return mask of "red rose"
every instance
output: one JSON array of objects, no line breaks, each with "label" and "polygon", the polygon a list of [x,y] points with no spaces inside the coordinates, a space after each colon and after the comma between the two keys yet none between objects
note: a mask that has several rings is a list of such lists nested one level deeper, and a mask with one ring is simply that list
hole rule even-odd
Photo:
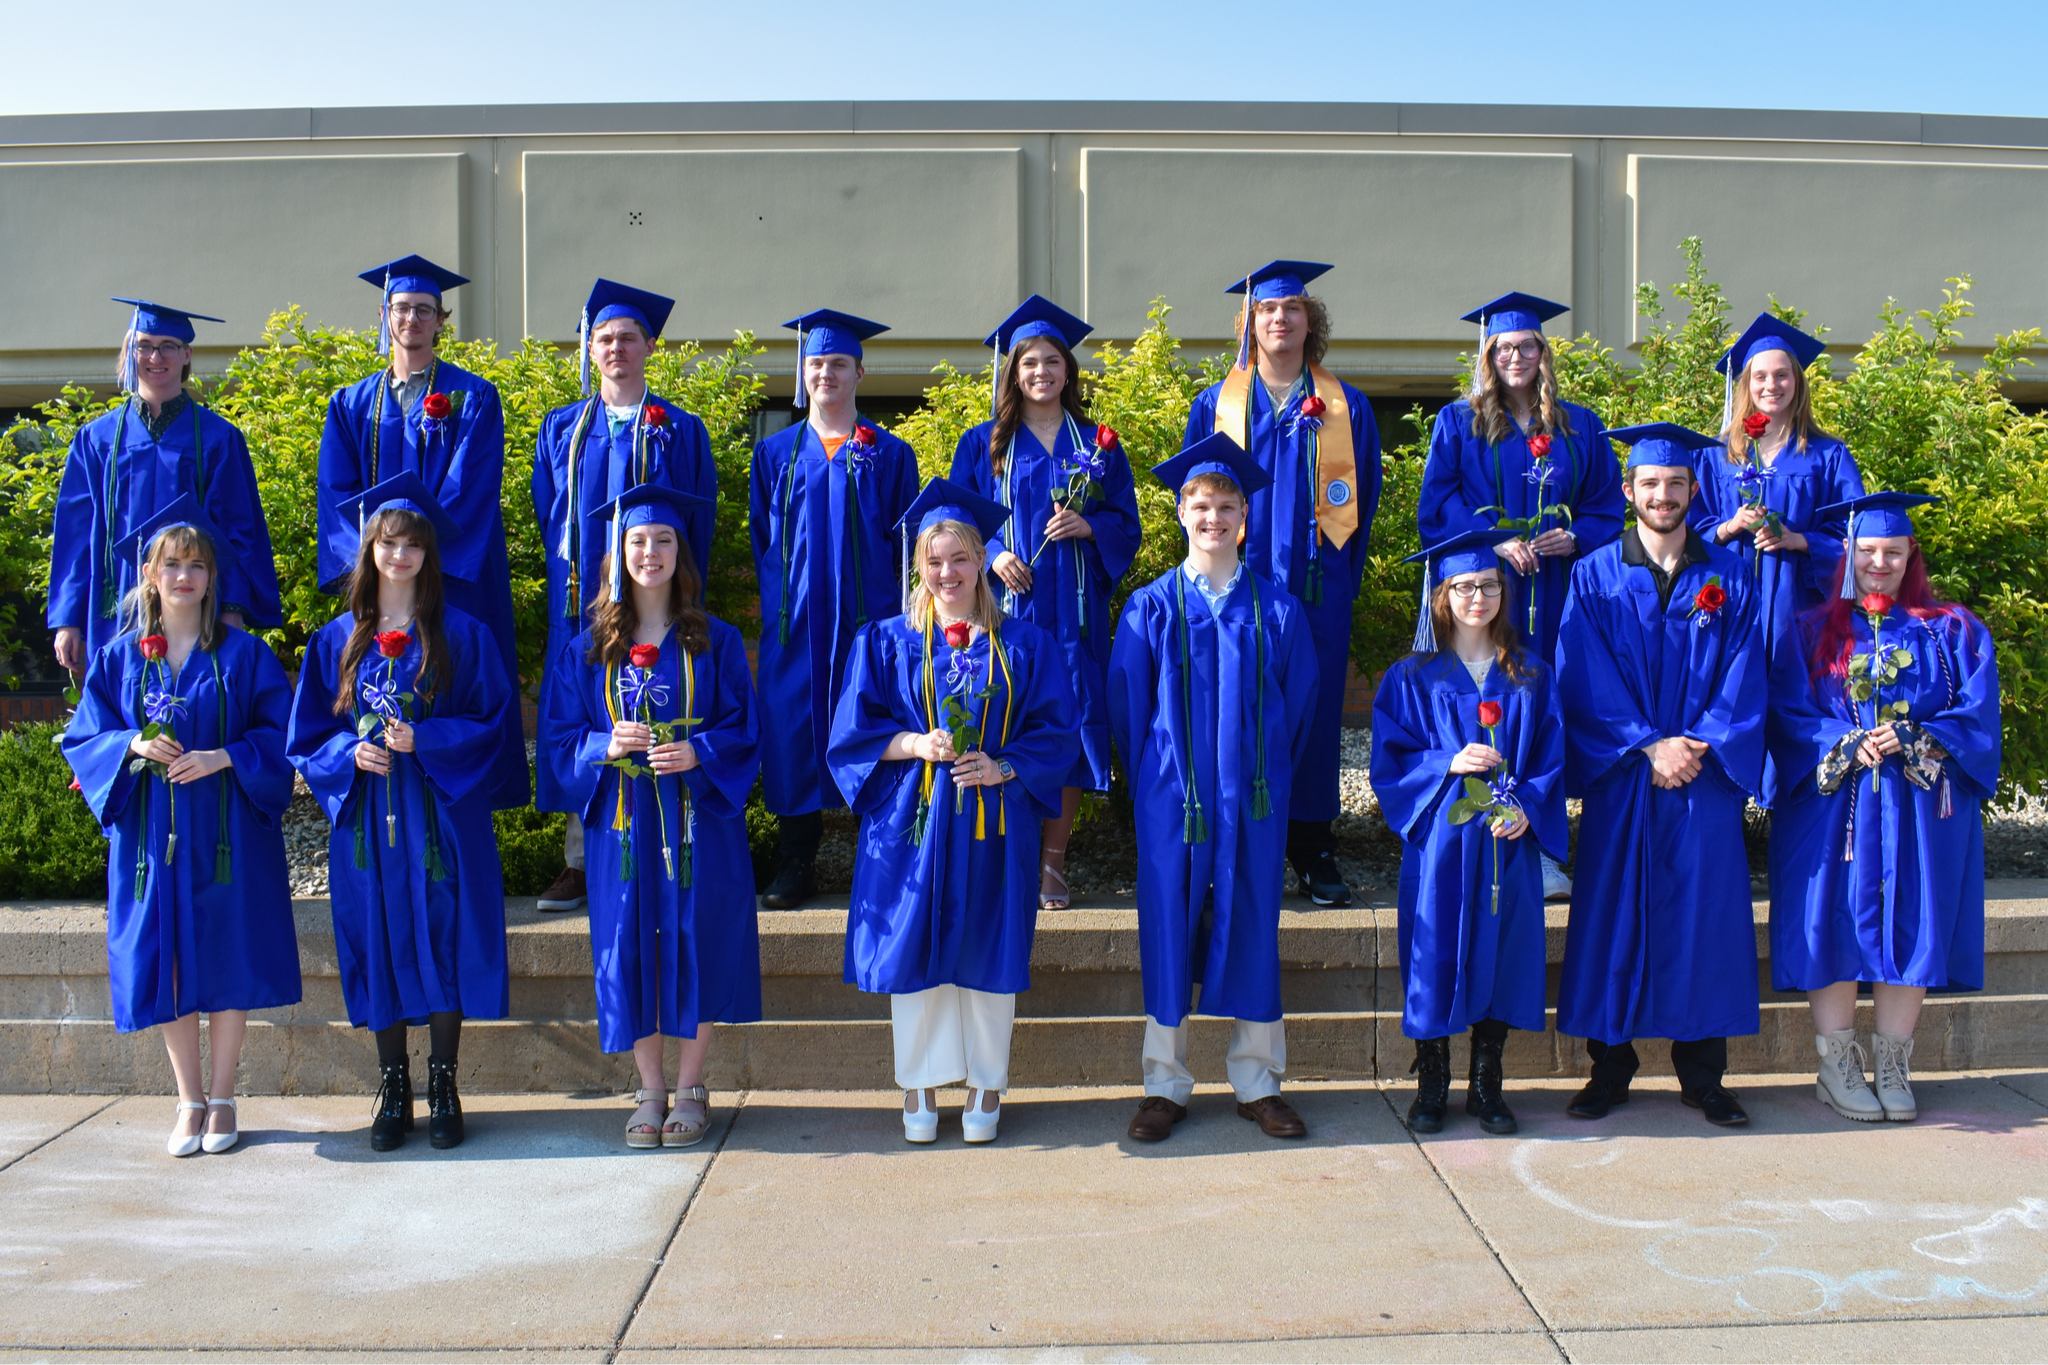
[{"label": "red rose", "polygon": [[864,424],[855,427],[852,436],[856,444],[867,446],[873,445],[876,439],[876,431],[871,427]]},{"label": "red rose", "polygon": [[1752,440],[1759,439],[1769,426],[1769,418],[1765,414],[1754,412],[1743,418],[1743,428],[1746,435]]},{"label": "red rose", "polygon": [[1327,409],[1327,404],[1321,397],[1311,394],[1302,399],[1300,410],[1304,416],[1315,418],[1323,416]]},{"label": "red rose", "polygon": [[1503,708],[1499,703],[1491,701],[1481,701],[1478,705],[1478,719],[1483,727],[1492,727],[1498,725],[1503,717]]},{"label": "red rose", "polygon": [[138,639],[138,646],[145,659],[153,661],[162,661],[168,654],[168,640],[160,635],[148,635]]},{"label": "red rose", "polygon": [[1724,588],[1715,583],[1709,583],[1701,588],[1696,595],[1694,605],[1697,610],[1710,613],[1718,611],[1727,603],[1728,596]]},{"label": "red rose", "polygon": [[423,411],[427,417],[438,420],[447,418],[452,410],[450,400],[446,394],[437,392],[427,394],[423,401]]},{"label": "red rose", "polygon": [[643,670],[653,668],[660,658],[660,646],[652,644],[637,644],[630,647],[629,656],[632,665]]},{"label": "red rose", "polygon": [[1119,438],[1115,430],[1105,424],[1098,424],[1094,438],[1094,443],[1099,449],[1106,450],[1113,448],[1118,444]]},{"label": "red rose", "polygon": [[971,626],[963,621],[945,625],[943,633],[947,644],[956,650],[966,648],[971,641]]},{"label": "red rose", "polygon": [[642,408],[642,421],[645,426],[652,428],[664,427],[668,422],[668,415],[665,408],[658,404],[650,403]]},{"label": "red rose", "polygon": [[1551,448],[1552,440],[1548,434],[1539,434],[1529,438],[1528,443],[1529,452],[1533,459],[1540,460],[1546,458]]},{"label": "red rose", "polygon": [[1894,605],[1894,600],[1890,595],[1878,593],[1870,593],[1861,598],[1859,604],[1863,611],[1872,615],[1882,616],[1888,614]]},{"label": "red rose", "polygon": [[385,658],[394,659],[402,657],[409,643],[409,633],[402,631],[389,631],[376,634],[375,639],[379,653]]}]

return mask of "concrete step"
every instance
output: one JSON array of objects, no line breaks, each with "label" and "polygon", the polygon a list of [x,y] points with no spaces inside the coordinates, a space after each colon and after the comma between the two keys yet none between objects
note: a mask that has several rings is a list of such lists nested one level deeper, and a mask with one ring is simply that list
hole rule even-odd
[{"label": "concrete step", "polygon": [[[161,1044],[154,1034],[116,1035],[109,1019],[102,905],[38,903],[0,906],[0,1092],[164,1091],[171,1083]],[[713,1056],[713,1083],[725,1087],[885,1088],[891,1083],[887,998],[858,992],[841,980],[846,909],[830,903],[761,916],[765,1023],[722,1029]],[[1021,1086],[1135,1083],[1143,1013],[1135,906],[1125,902],[1043,913],[1033,948],[1033,988],[1020,997],[1013,1078]],[[1406,1074],[1413,1046],[1400,1036],[1395,910],[1381,903],[1331,911],[1287,910],[1282,915],[1281,948],[1292,1074],[1305,1078],[1397,1078]],[[462,1054],[467,1085],[479,1091],[564,1091],[630,1088],[630,1061],[597,1051],[588,928],[583,915],[541,915],[529,899],[507,902],[512,1019],[470,1023]],[[1987,886],[1987,991],[1930,1000],[1921,1022],[1916,1063],[1932,1070],[2048,1064],[2048,882],[2026,881]],[[254,1015],[243,1064],[244,1088],[253,1093],[350,1093],[375,1088],[369,1041],[346,1024],[327,901],[295,901],[305,997],[298,1006]],[[1731,1065],[1738,1072],[1803,1071],[1811,1066],[1812,1038],[1802,998],[1770,991],[1768,961],[1762,968],[1763,1030],[1732,1044]],[[1580,1042],[1551,1032],[1513,1035],[1507,1065],[1517,1077],[1582,1075],[1588,1065]],[[1192,1053],[1198,1074],[1220,1076],[1227,1023],[1197,1020]],[[1554,905],[1547,916],[1552,985],[1564,942],[1565,908]],[[1760,956],[1768,953],[1767,906],[1755,906]],[[1649,1069],[1669,1071],[1664,1050],[1654,1044],[1642,1049]]]}]

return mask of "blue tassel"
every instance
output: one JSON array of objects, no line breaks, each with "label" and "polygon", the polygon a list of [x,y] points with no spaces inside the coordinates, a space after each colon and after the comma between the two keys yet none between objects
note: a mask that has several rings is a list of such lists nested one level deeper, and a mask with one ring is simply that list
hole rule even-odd
[{"label": "blue tassel", "polygon": [[1437,652],[1438,646],[1434,632],[1431,604],[1431,576],[1429,563],[1425,559],[1418,620],[1412,643],[1413,650],[1418,653],[1433,654]]},{"label": "blue tassel", "polygon": [[390,351],[389,312],[391,292],[391,281],[389,269],[387,269],[380,307],[378,346],[378,356],[387,356]]},{"label": "blue tassel", "polygon": [[797,328],[797,358],[793,407],[800,412],[807,408],[807,396],[804,381],[804,333],[800,322]]},{"label": "blue tassel", "polygon": [[1842,578],[1839,597],[1844,600],[1856,601],[1854,566],[1855,540],[1855,514],[1853,510],[1848,516],[1843,543],[1844,551],[1842,570]]},{"label": "blue tassel", "polygon": [[579,325],[579,383],[581,393],[586,396],[590,393],[589,372],[589,317],[587,304],[582,313]]}]

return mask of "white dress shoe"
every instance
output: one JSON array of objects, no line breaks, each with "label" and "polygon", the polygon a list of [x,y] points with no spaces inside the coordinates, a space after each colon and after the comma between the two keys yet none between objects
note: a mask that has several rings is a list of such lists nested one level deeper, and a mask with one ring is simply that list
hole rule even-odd
[{"label": "white dress shoe", "polygon": [[903,1111],[903,1123],[906,1140],[912,1143],[927,1144],[935,1141],[938,1134],[939,1116],[933,1101],[926,1098],[927,1092],[923,1089],[905,1092],[906,1103],[914,1106]]},{"label": "white dress shoe", "polygon": [[239,1142],[239,1126],[236,1100],[232,1097],[208,1100],[208,1119],[213,1106],[226,1106],[237,1119],[235,1131],[219,1134],[208,1132],[202,1134],[202,1151],[211,1154],[226,1152]]},{"label": "white dress shoe", "polygon": [[969,1143],[986,1143],[996,1140],[1000,1118],[1000,1097],[997,1109],[992,1112],[984,1112],[982,1108],[986,1096],[995,1092],[969,1089],[967,1107],[963,1110],[962,1121],[965,1141]]},{"label": "white dress shoe", "polygon": [[1572,882],[1560,865],[1547,854],[1539,852],[1541,866],[1544,899],[1548,902],[1569,900],[1572,892]]},{"label": "white dress shoe", "polygon": [[1866,1080],[1864,1053],[1851,1027],[1830,1033],[1815,1035],[1821,1062],[1816,1088],[1816,1097],[1843,1117],[1860,1122],[1882,1122],[1887,1114]]},{"label": "white dress shoe", "polygon": [[1915,1040],[1909,1035],[1874,1033],[1873,1040],[1877,1064],[1877,1097],[1886,1120],[1906,1122],[1917,1118],[1917,1103],[1910,1084],[1910,1059]]},{"label": "white dress shoe", "polygon": [[[200,1152],[202,1143],[202,1134],[183,1135],[177,1130],[183,1126],[181,1120],[167,1141],[167,1153],[174,1157],[184,1157]],[[203,1112],[208,1108],[204,1102],[180,1102],[176,1105],[181,1117],[184,1111],[196,1110]]]}]

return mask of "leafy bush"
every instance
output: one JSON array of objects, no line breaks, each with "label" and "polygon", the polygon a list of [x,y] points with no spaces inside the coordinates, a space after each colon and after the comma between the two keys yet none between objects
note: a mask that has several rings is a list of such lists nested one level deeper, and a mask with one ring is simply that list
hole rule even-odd
[{"label": "leafy bush", "polygon": [[519,809],[494,812],[494,822],[506,893],[510,895],[536,895],[547,888],[562,869],[567,816],[559,813],[542,814],[530,805]]},{"label": "leafy bush", "polygon": [[73,774],[56,746],[65,728],[58,722],[23,723],[0,735],[0,898],[104,897],[109,845],[80,794],[69,789]]}]

